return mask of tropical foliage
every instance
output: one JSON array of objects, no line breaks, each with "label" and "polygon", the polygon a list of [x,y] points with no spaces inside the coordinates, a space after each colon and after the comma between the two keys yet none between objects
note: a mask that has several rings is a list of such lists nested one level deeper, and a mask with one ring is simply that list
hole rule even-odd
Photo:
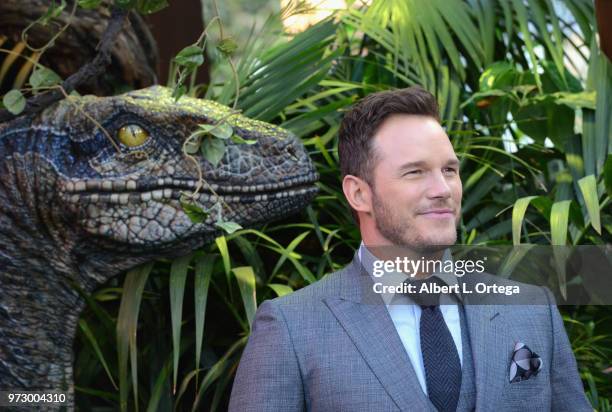
[{"label": "tropical foliage", "polygon": [[[427,5],[417,0],[374,1],[369,7],[353,5],[290,39],[280,35],[277,15],[245,44],[239,46],[240,58],[233,57],[227,41],[218,49],[216,64],[231,66],[230,74],[207,87],[187,86],[180,93],[206,93],[206,97],[237,107],[248,116],[280,124],[302,138],[321,176],[318,197],[299,215],[255,229],[242,229],[218,238],[214,243],[173,262],[160,261],[132,270],[86,298],[87,308],[80,321],[75,358],[77,405],[84,410],[191,410],[225,410],[231,384],[258,302],[288,293],[312,283],[349,262],[360,238],[340,188],[336,135],[343,110],[369,92],[418,84],[435,93],[440,103],[443,120],[460,159],[464,189],[460,244],[506,244],[531,243],[565,245],[610,243],[612,224],[610,201],[612,194],[612,64],[598,51],[593,6],[590,0],[428,0]],[[597,410],[611,410],[610,350],[612,342],[610,307],[572,307],[564,309],[566,323],[590,400]]]}]

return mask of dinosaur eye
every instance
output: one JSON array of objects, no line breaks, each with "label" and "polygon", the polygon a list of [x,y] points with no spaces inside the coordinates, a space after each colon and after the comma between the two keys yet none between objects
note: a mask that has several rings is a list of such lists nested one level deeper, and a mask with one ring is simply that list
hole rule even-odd
[{"label": "dinosaur eye", "polygon": [[117,133],[117,136],[121,143],[129,147],[136,147],[141,145],[145,143],[149,137],[148,132],[138,125],[134,124],[129,124],[120,128]]}]

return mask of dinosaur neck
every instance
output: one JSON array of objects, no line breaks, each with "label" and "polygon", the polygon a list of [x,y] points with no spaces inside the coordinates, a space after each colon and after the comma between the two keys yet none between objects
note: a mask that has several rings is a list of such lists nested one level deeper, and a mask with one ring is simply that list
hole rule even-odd
[{"label": "dinosaur neck", "polygon": [[[39,166],[32,152],[20,153],[15,151],[10,158],[5,158],[0,171],[0,274],[0,289],[2,293],[0,305],[0,387],[8,389],[67,389],[71,385],[72,339],[82,304],[78,295],[68,283],[73,272],[72,264],[58,245],[70,248],[69,239],[64,231],[58,229],[61,225],[46,193],[54,193],[46,189],[54,186],[53,175],[48,175],[45,182],[36,179],[35,172]],[[58,259],[50,264],[49,256],[54,256]],[[55,289],[57,293],[36,293]],[[55,312],[51,316],[49,308],[53,308]]]},{"label": "dinosaur neck", "polygon": [[[133,249],[104,239],[92,239],[91,235],[79,229],[74,217],[68,219],[55,198],[57,191],[57,175],[46,160],[31,150],[24,153],[14,151],[12,156],[6,157],[0,166],[0,343],[0,389],[43,390],[66,390],[71,398],[73,391],[73,342],[79,317],[84,305],[75,286],[88,294],[117,274],[154,258],[153,252]],[[156,250],[156,254],[178,255],[194,247],[193,240],[188,243],[175,245],[176,250],[164,251],[161,247]]]}]

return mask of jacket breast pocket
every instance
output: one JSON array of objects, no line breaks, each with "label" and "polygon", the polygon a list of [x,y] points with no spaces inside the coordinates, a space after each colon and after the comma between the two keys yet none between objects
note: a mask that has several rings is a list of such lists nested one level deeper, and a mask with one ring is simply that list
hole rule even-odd
[{"label": "jacket breast pocket", "polygon": [[550,385],[545,375],[539,374],[527,380],[514,383],[505,382],[502,399],[503,409],[523,408],[525,410],[550,410]]}]

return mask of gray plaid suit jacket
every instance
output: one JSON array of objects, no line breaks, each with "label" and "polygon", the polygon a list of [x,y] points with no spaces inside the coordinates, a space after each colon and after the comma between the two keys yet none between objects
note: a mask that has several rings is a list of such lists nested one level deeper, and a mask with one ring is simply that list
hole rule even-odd
[{"label": "gray plaid suit jacket", "polygon": [[[286,296],[263,302],[259,308],[234,381],[229,408],[230,412],[339,411],[436,411],[421,389],[409,359],[380,295],[371,296],[372,279],[364,270],[356,254],[351,264],[314,284]],[[474,364],[476,391],[476,411],[593,411],[584,394],[573,354],[559,313],[550,292],[544,288],[532,286],[531,292],[549,305],[464,305]],[[517,383],[509,383],[509,370],[513,348],[517,341],[523,342],[542,358],[543,365],[538,375]]]}]

